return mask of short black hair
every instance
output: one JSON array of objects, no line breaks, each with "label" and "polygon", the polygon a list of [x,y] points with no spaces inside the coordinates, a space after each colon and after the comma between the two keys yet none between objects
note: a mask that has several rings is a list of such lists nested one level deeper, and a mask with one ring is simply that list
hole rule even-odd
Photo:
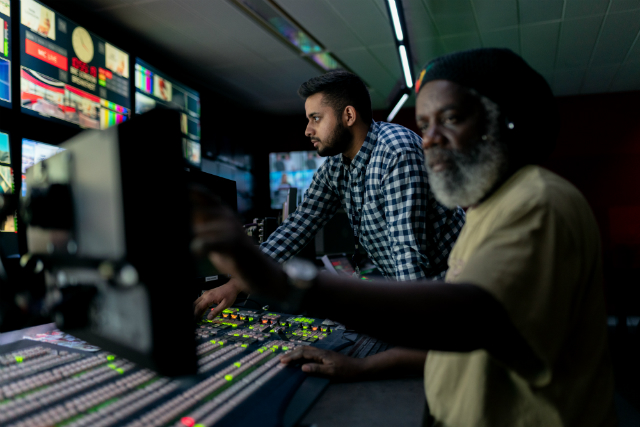
[{"label": "short black hair", "polygon": [[367,124],[372,121],[372,111],[370,94],[364,82],[356,75],[350,72],[343,70],[334,70],[310,79],[301,85],[298,90],[299,96],[305,99],[318,93],[323,93],[323,102],[333,108],[339,118],[347,106],[351,105]]}]

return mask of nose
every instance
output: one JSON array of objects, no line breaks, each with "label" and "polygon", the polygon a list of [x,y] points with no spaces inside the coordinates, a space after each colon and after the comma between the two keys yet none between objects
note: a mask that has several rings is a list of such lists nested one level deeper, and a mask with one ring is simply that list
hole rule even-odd
[{"label": "nose", "polygon": [[423,131],[422,138],[422,148],[425,149],[431,148],[435,145],[441,145],[442,143],[443,137],[438,125],[437,124],[429,126],[426,130]]},{"label": "nose", "polygon": [[305,136],[308,137],[312,137],[315,133],[309,122],[305,130]]}]

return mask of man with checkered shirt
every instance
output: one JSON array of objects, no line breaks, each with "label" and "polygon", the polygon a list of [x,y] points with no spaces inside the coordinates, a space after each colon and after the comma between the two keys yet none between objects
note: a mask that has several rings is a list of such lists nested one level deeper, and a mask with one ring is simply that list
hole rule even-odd
[{"label": "man with checkered shirt", "polygon": [[[260,247],[263,252],[282,263],[297,254],[342,206],[347,213],[353,230],[356,243],[387,278],[401,281],[427,279],[444,279],[449,253],[464,223],[465,213],[459,208],[450,210],[438,203],[429,188],[420,137],[413,132],[399,125],[372,121],[371,102],[367,88],[357,76],[345,71],[334,71],[311,79],[300,86],[298,93],[304,99],[308,124],[305,132],[320,155],[328,158],[316,173],[302,203]],[[232,278],[227,284],[204,293],[195,303],[195,313],[198,317],[212,304],[218,304],[207,316],[211,319],[233,304],[239,291],[237,283]],[[418,372],[424,364],[425,353],[404,349],[395,349],[373,357],[376,371],[397,367],[400,360],[405,367],[414,366]]]}]

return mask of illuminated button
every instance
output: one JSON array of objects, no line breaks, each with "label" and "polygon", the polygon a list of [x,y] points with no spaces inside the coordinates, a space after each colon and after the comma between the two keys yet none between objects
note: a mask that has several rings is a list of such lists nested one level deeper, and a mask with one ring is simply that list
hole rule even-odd
[{"label": "illuminated button", "polygon": [[262,323],[265,324],[266,324],[270,321],[267,319],[262,319]]},{"label": "illuminated button", "polygon": [[236,314],[231,314],[231,318],[233,319],[237,319],[238,317],[238,315]]},{"label": "illuminated button", "polygon": [[310,328],[314,331],[317,331],[318,330],[318,326],[316,325],[317,326],[313,326]]},{"label": "illuminated button", "polygon": [[195,424],[195,420],[192,418],[188,417],[184,417],[181,419],[181,423],[186,426],[189,427],[193,427]]},{"label": "illuminated button", "polygon": [[227,318],[229,317],[229,313],[222,313],[222,317]]}]

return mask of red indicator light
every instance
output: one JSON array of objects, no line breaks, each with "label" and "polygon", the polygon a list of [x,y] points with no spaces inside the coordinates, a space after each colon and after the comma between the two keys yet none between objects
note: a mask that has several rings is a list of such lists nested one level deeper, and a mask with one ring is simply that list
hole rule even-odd
[{"label": "red indicator light", "polygon": [[188,427],[192,427],[195,425],[195,421],[193,418],[187,417],[183,417],[181,420],[182,424],[183,424]]}]

